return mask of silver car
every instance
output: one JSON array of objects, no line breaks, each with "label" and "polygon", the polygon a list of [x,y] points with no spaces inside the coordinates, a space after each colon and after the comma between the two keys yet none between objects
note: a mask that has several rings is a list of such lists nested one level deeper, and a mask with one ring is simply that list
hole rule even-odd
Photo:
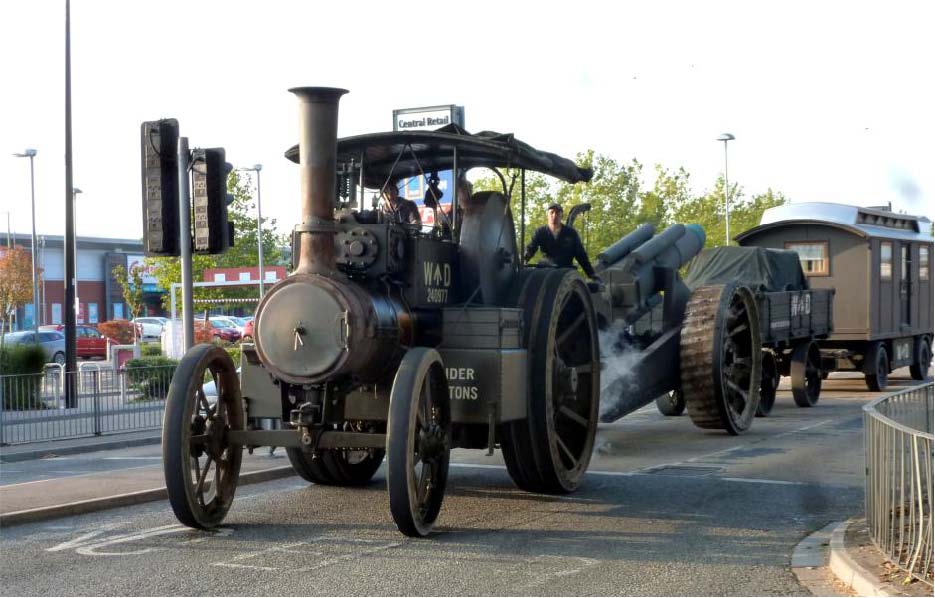
[{"label": "silver car", "polygon": [[[40,331],[38,334],[38,345],[42,348],[45,353],[47,363],[65,364],[65,337],[61,332],[53,331]],[[36,342],[36,333],[30,330],[8,333],[4,335],[4,344],[7,346],[18,345],[28,345]]]},{"label": "silver car", "polygon": [[134,323],[139,323],[142,327],[142,335],[143,339],[160,339],[165,325],[168,320],[167,318],[159,317],[138,317],[133,320]]}]

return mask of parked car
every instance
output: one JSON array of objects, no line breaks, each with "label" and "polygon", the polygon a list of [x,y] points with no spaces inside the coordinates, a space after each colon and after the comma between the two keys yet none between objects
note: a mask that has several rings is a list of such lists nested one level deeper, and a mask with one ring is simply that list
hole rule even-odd
[{"label": "parked car", "polygon": [[231,328],[237,330],[242,337],[244,331],[244,327],[243,323],[239,322],[237,318],[230,316],[211,316],[209,319],[215,328]]},{"label": "parked car", "polygon": [[253,343],[254,332],[253,331],[254,327],[254,323],[253,318],[250,318],[245,325],[242,340],[243,338],[243,342]]},{"label": "parked car", "polygon": [[[45,353],[47,363],[65,364],[65,338],[62,333],[55,331],[40,330],[38,338],[38,345],[42,348]],[[32,344],[36,342],[35,331],[21,331],[8,333],[4,335],[4,344],[7,346]]]},{"label": "parked car", "polygon": [[139,317],[132,320],[135,324],[141,325],[141,331],[140,336],[143,340],[152,339],[160,339],[165,326],[169,318],[148,316],[146,317]]},{"label": "parked car", "polygon": [[215,339],[233,342],[240,340],[241,336],[240,332],[236,328],[226,327],[220,327],[212,322],[215,318],[210,318],[207,323],[202,319],[195,320],[195,326],[197,330],[207,330],[210,336]]},{"label": "parked car", "polygon": [[[115,345],[120,344],[117,340],[106,337],[91,326],[79,325],[76,328],[76,349],[78,357],[84,359],[98,358],[107,359],[108,345]],[[61,324],[57,325],[52,325],[40,326],[39,331],[49,330],[60,332],[64,335],[65,326]]]}]

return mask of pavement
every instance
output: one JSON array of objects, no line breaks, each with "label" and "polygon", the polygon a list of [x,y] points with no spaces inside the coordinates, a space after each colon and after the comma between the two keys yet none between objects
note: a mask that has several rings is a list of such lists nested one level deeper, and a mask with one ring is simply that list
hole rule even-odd
[{"label": "pavement", "polygon": [[[0,448],[0,528],[7,537],[15,526],[166,499],[158,432],[151,431],[91,438],[10,446]],[[841,513],[839,518],[800,543],[788,564],[801,584],[817,595],[932,595],[932,589],[919,582],[906,584],[887,567],[884,557],[871,544],[859,519],[850,519],[854,513]],[[642,450],[659,456],[641,463],[641,472],[675,475],[665,469],[723,469],[729,464],[732,477],[722,478],[729,481],[777,484],[777,491],[787,484],[819,483],[803,478],[782,479],[782,475],[774,471],[776,480],[760,479],[750,458],[786,450],[771,446],[779,441],[757,442],[755,449],[735,446],[676,463],[670,464],[672,440],[654,433],[641,441]],[[282,448],[272,455],[264,448],[245,455],[240,485],[290,479],[294,475]],[[620,475],[614,449],[633,454],[626,445],[628,434],[617,434],[617,428],[601,427],[598,438],[598,449],[591,467],[599,477]],[[649,425],[666,424],[650,407],[622,420],[640,426],[641,416]],[[853,482],[855,468],[830,460],[823,471],[838,471]],[[772,439],[789,435],[790,443],[799,432],[832,421],[823,421],[768,437]],[[477,457],[459,457],[462,467],[503,468],[481,463]],[[897,371],[893,377],[894,384],[908,384]],[[756,422],[761,427],[776,420],[772,417]],[[650,438],[661,437],[658,445],[647,444]],[[847,375],[834,374],[832,380],[840,377],[848,384]],[[875,398],[865,392],[860,402]],[[629,593],[624,587],[611,593]],[[475,451],[465,454],[480,455]]]}]

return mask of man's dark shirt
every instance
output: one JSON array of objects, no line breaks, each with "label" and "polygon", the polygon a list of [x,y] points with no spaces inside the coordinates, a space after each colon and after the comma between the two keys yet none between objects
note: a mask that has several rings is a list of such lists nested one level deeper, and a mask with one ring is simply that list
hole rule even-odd
[{"label": "man's dark shirt", "polygon": [[553,235],[548,226],[542,226],[537,228],[525,250],[524,261],[531,259],[539,248],[554,263],[560,267],[573,267],[572,260],[576,259],[588,276],[593,278],[595,274],[583,245],[576,230],[570,226],[562,225],[557,236]]},{"label": "man's dark shirt", "polygon": [[379,208],[387,221],[398,223],[407,224],[421,224],[421,219],[418,207],[413,201],[401,198],[399,198],[395,207],[389,205],[389,201],[384,200]]}]

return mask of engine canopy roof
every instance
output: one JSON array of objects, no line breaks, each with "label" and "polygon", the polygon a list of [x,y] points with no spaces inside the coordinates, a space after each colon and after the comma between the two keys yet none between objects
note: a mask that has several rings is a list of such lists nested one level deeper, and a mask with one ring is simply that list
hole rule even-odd
[{"label": "engine canopy roof", "polygon": [[[434,131],[406,131],[373,133],[342,138],[337,141],[337,159],[339,170],[344,165],[353,165],[354,170],[359,170],[361,157],[364,161],[364,185],[371,188],[380,188],[388,179],[392,181],[435,171],[452,170],[454,163],[454,150],[457,149],[457,163],[459,170],[480,167],[505,168],[520,168],[546,174],[570,183],[589,182],[593,174],[591,169],[577,166],[572,160],[547,152],[538,150],[508,134],[485,131],[473,135],[457,125],[450,125]],[[285,152],[285,156],[296,164],[299,160],[299,150],[296,144]]]}]

